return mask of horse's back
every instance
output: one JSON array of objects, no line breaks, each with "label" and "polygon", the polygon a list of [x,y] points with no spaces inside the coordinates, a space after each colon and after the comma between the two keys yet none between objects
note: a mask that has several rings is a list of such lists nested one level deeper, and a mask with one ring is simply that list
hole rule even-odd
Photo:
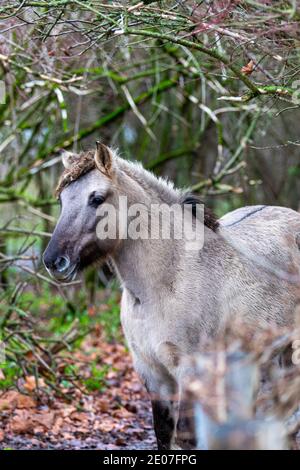
[{"label": "horse's back", "polygon": [[272,231],[276,233],[297,235],[300,231],[300,213],[297,212],[289,208],[276,206],[256,205],[258,206],[248,206],[237,209],[224,215],[219,221],[221,228],[226,228],[226,230],[244,232],[248,229],[259,235],[260,233],[271,234]]},{"label": "horse's back", "polygon": [[221,225],[225,227],[229,227],[237,225],[245,221],[250,217],[254,217],[257,213],[264,209],[267,206],[261,205],[258,205],[254,206],[247,206],[239,208],[224,215],[219,221]]},{"label": "horse's back", "polygon": [[231,212],[227,214],[220,219],[220,232],[224,238],[240,252],[259,266],[275,273],[287,280],[292,279],[296,284],[300,285],[300,213],[288,208],[273,206],[248,206]]}]

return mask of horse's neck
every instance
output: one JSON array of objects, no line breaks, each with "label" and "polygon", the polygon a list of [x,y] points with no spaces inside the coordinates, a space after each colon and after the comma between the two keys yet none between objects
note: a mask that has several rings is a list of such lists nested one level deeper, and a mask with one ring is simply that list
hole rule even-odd
[{"label": "horse's neck", "polygon": [[153,202],[158,202],[170,204],[173,204],[177,202],[181,194],[180,190],[174,188],[173,183],[162,178],[158,178],[138,164],[122,159],[118,159],[117,162],[118,173],[117,171],[120,187],[125,189],[126,194],[126,187],[129,192],[129,200],[131,196],[135,200],[132,202],[143,202],[145,195],[151,198],[154,198]]},{"label": "horse's neck", "polygon": [[[118,250],[111,258],[118,276],[123,286],[129,290],[139,300],[152,297],[157,289],[157,284],[164,281],[168,282],[174,274],[175,268],[170,267],[170,260],[175,258],[179,243],[175,244],[170,240],[134,239],[128,238],[122,241]],[[126,161],[118,160],[119,170],[119,183],[122,188],[122,192],[127,196],[128,208],[132,205],[138,203],[144,203],[150,212],[152,204],[166,202],[166,199],[176,201],[177,192],[165,183],[161,182],[141,167]],[[142,223],[148,224],[148,216]]]},{"label": "horse's neck", "polygon": [[127,288],[139,301],[145,301],[157,295],[160,286],[171,284],[176,272],[176,267],[173,263],[179,255],[179,244],[171,241],[163,240],[142,240],[125,240],[120,249],[113,257],[113,263],[120,279],[123,287]]},{"label": "horse's neck", "polygon": [[[190,253],[186,251],[186,240],[162,239],[142,239],[134,240],[130,239],[122,240],[120,247],[112,257],[113,264],[122,284],[126,288],[140,301],[153,300],[167,291],[175,284],[175,280],[181,265],[186,269],[192,258]],[[166,183],[156,179],[147,172],[143,175],[143,169],[137,168],[138,177],[135,178],[133,172],[135,168],[127,167],[128,163],[123,163],[122,173],[126,169],[122,176],[122,186],[124,193],[128,195],[128,205],[144,201],[148,206],[151,202],[172,204],[178,202],[180,193]],[[205,227],[205,241],[209,242],[210,238],[216,235],[210,230]],[[144,175],[146,181],[142,181]]]},{"label": "horse's neck", "polygon": [[[198,290],[202,278],[206,278],[206,269],[213,270],[214,263],[213,262],[214,255],[218,256],[222,249],[222,239],[209,229],[205,228],[205,248],[199,253],[186,250],[185,240],[125,240],[119,250],[114,256],[112,260],[119,278],[123,287],[127,289],[139,302],[153,302],[157,301],[162,302],[165,296],[169,295],[176,296],[177,294],[173,287],[187,281],[191,287],[192,282]],[[195,276],[189,274],[195,272]],[[213,248],[217,245],[216,250]],[[177,277],[179,277],[179,283]]]}]

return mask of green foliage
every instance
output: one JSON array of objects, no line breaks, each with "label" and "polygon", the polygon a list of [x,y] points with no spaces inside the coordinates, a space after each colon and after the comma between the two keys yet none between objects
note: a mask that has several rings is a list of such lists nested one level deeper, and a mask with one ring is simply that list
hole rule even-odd
[{"label": "green foliage", "polygon": [[86,379],[83,380],[84,385],[86,386],[87,390],[92,391],[102,391],[105,389],[106,385],[106,376],[110,368],[109,365],[105,365],[101,367],[97,366],[95,363],[90,365],[90,376]]},{"label": "green foliage", "polygon": [[289,175],[292,176],[300,176],[300,167],[298,166],[291,166],[288,170]]},{"label": "green foliage", "polygon": [[0,367],[3,374],[5,378],[4,379],[0,379],[0,390],[6,390],[10,388],[15,385],[16,381],[21,375],[22,371],[19,365],[13,361],[6,360],[3,364],[0,364]]},{"label": "green foliage", "polygon": [[[102,390],[105,384],[105,376],[110,366],[99,367],[92,363],[86,378],[82,379],[80,371],[76,365],[67,363],[63,374],[55,374],[56,356],[65,350],[74,351],[80,347],[86,335],[98,325],[102,325],[103,341],[121,340],[120,321],[118,300],[119,292],[113,289],[108,298],[104,300],[105,309],[101,308],[101,302],[96,302],[96,306],[92,308],[87,306],[85,293],[82,289],[75,293],[71,301],[67,301],[61,294],[45,283],[41,283],[38,288],[38,292],[31,288],[25,291],[15,300],[12,306],[7,305],[0,316],[2,339],[5,345],[5,361],[0,366],[4,378],[0,379],[0,389],[5,390],[15,386],[17,380],[22,377],[34,375],[39,371],[46,374],[45,378],[50,391],[53,385],[57,391],[61,388],[65,390],[71,389],[74,385],[74,381],[81,383],[89,390]],[[50,369],[43,372],[45,361]],[[5,308],[4,302],[0,305]]]},{"label": "green foliage", "polygon": [[103,326],[105,332],[106,338],[110,341],[114,340],[122,341],[120,326],[120,312],[119,297],[118,292],[113,292],[110,298],[108,299],[107,304],[108,308],[99,314],[98,322]]}]

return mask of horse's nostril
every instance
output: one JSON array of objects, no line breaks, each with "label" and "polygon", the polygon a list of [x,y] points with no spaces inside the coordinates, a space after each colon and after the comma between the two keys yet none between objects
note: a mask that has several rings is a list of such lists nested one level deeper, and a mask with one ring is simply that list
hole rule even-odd
[{"label": "horse's nostril", "polygon": [[54,263],[56,270],[61,273],[67,270],[70,264],[70,261],[68,257],[62,256],[56,259]]}]

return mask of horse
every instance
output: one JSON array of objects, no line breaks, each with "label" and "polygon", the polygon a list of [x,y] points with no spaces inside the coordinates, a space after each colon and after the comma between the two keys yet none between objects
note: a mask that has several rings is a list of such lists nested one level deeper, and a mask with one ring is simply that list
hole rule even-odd
[{"label": "horse", "polygon": [[[66,151],[62,152],[62,160],[65,168],[57,187],[57,195],[61,204],[61,214],[43,257],[44,265],[51,276],[60,281],[69,281],[88,266],[110,261],[122,287],[121,323],[133,360],[134,367],[150,395],[158,450],[178,449],[176,434],[181,419],[182,387],[188,372],[185,359],[200,350],[207,338],[217,338],[237,317],[252,328],[270,328],[270,325],[289,326],[293,324],[295,313],[300,297],[300,214],[289,208],[262,205],[243,207],[225,215],[219,221],[206,206],[198,215],[196,209],[201,205],[198,198],[189,191],[175,188],[172,183],[149,172],[139,163],[122,159],[116,151],[98,142],[96,150],[76,154]],[[128,221],[134,221],[129,209],[124,215],[120,202],[125,196],[129,207],[142,205],[146,209],[138,224],[149,236],[149,216],[152,205],[189,207],[193,227],[199,218],[204,237],[198,248],[188,249],[189,241],[185,235],[178,237],[128,236]],[[106,224],[110,223],[112,236],[103,236],[103,230],[97,227],[105,218],[101,209],[105,206],[116,208],[116,213],[107,217]],[[152,216],[153,225],[161,223],[161,218]],[[170,218],[173,230],[175,222]]]}]

